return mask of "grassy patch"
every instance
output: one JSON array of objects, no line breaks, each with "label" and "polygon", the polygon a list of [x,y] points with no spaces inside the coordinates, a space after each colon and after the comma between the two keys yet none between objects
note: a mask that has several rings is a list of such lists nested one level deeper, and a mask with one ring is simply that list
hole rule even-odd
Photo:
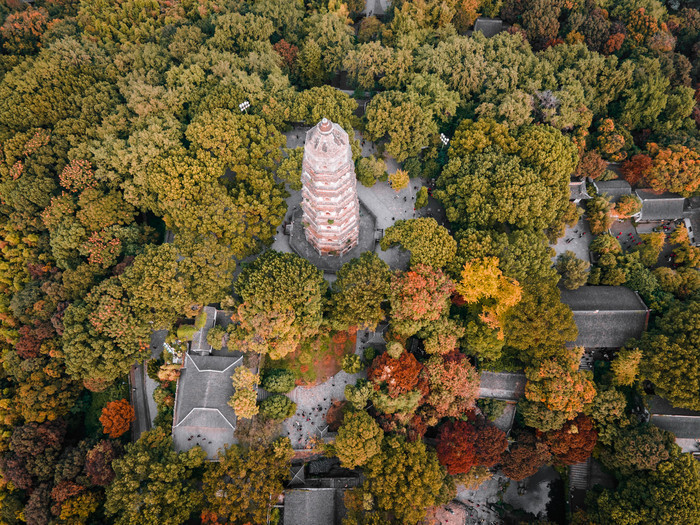
[{"label": "grassy patch", "polygon": [[90,394],[90,403],[85,415],[85,431],[87,436],[100,438],[102,435],[102,425],[99,420],[102,410],[108,402],[121,399],[125,399],[130,400],[128,380],[128,376],[125,376],[122,380],[118,380],[111,386],[104,391]]},{"label": "grassy patch", "polygon": [[285,368],[294,372],[297,385],[309,385],[318,384],[323,382],[337,373],[341,370],[343,357],[355,352],[356,332],[350,333],[345,331],[321,334],[316,338],[306,342],[296,351],[279,360],[268,360],[269,368]]}]

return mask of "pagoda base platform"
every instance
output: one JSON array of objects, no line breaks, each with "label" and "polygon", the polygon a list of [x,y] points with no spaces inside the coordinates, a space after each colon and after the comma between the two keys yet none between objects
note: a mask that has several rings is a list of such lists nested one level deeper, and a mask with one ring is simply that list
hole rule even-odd
[{"label": "pagoda base platform", "polygon": [[289,243],[293,251],[313,264],[324,272],[335,273],[340,269],[342,265],[368,251],[374,252],[378,243],[375,239],[376,225],[376,218],[372,212],[359,201],[359,235],[358,244],[342,256],[322,255],[311,245],[306,238],[303,225],[303,212],[300,208],[293,216]]}]

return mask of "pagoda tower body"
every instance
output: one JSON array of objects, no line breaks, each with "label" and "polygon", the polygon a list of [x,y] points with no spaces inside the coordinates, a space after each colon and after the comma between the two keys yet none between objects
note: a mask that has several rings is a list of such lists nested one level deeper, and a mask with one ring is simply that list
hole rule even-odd
[{"label": "pagoda tower body", "polygon": [[348,134],[338,125],[325,118],[306,133],[302,169],[302,208],[306,239],[317,251],[320,255],[344,255],[358,244],[359,230],[359,204],[356,188],[356,180]]}]

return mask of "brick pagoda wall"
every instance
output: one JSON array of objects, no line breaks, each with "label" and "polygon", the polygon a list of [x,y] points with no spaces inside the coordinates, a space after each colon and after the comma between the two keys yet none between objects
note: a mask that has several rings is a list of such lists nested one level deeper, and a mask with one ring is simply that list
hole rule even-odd
[{"label": "brick pagoda wall", "polygon": [[324,119],[307,132],[302,167],[302,200],[303,220],[306,238],[321,255],[342,255],[357,245],[359,233],[359,204],[356,188],[356,179],[348,135],[339,125]]}]

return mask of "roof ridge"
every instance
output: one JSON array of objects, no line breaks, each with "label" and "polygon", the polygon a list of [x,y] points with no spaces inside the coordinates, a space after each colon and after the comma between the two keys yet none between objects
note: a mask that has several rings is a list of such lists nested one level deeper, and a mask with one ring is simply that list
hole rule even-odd
[{"label": "roof ridge", "polygon": [[235,430],[235,428],[228,420],[218,408],[204,407],[193,407],[188,413],[175,427],[179,427],[196,411],[213,411],[217,412],[222,419],[231,427],[231,429]]}]

